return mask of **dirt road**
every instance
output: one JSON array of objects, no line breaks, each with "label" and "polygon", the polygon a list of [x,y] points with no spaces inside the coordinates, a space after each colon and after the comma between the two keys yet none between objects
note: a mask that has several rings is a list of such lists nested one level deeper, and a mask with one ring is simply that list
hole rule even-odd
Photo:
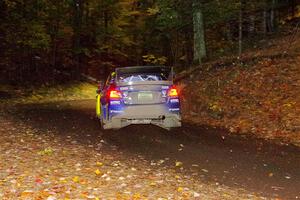
[{"label": "dirt road", "polygon": [[[233,136],[222,130],[214,129],[210,127],[197,126],[183,123],[183,127],[169,132],[154,126],[131,126],[118,131],[101,132],[98,123],[94,116],[94,100],[76,101],[48,104],[20,105],[12,109],[2,107],[1,135],[0,142],[7,145],[0,147],[1,159],[0,170],[0,199],[7,195],[6,200],[14,195],[8,191],[9,184],[1,183],[1,179],[6,180],[14,176],[9,174],[8,170],[9,156],[6,152],[13,147],[14,141],[3,136],[11,131],[18,135],[23,127],[31,127],[34,131],[30,135],[37,135],[35,142],[42,138],[44,142],[42,145],[30,150],[35,156],[37,151],[44,147],[51,146],[58,161],[61,154],[55,154],[64,148],[70,148],[66,152],[76,145],[80,147],[75,153],[68,155],[73,155],[73,166],[81,166],[82,161],[74,161],[80,155],[80,159],[87,159],[90,155],[89,163],[98,153],[103,160],[112,158],[126,164],[126,169],[139,170],[138,174],[146,171],[161,172],[160,176],[167,176],[171,173],[168,184],[168,178],[162,183],[150,177],[154,182],[149,183],[150,190],[144,190],[142,195],[147,196],[147,191],[155,191],[161,188],[168,188],[162,193],[171,192],[175,187],[175,193],[194,191],[188,195],[160,194],[161,198],[172,199],[195,199],[200,198],[223,199],[246,199],[267,198],[300,199],[300,149],[292,146],[283,146],[243,136]],[[116,182],[110,187],[121,185],[124,178],[119,178],[120,183]],[[90,166],[85,168],[93,173],[94,168]],[[15,150],[25,148],[16,145]],[[39,163],[33,163],[31,167],[39,166]],[[137,174],[134,179],[138,180],[141,175]],[[18,129],[14,124],[22,123]],[[119,165],[112,162],[108,166]],[[209,192],[204,191],[209,184]],[[154,195],[152,199],[158,199],[158,195]],[[65,159],[64,162],[68,163],[72,161]],[[74,184],[76,177],[72,175]],[[181,182],[175,182],[182,177]],[[199,197],[202,193],[208,195]],[[159,183],[165,185],[158,187]],[[5,165],[4,159],[8,160]],[[15,126],[13,129],[8,126]],[[50,178],[47,175],[44,179]],[[101,172],[102,176],[106,174]]]}]

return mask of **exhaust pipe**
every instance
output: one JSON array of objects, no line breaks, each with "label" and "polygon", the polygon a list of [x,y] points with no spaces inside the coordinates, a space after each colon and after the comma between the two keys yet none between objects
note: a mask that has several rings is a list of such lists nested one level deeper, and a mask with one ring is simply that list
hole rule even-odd
[{"label": "exhaust pipe", "polygon": [[158,117],[160,118],[158,119],[162,120],[165,120],[165,116],[163,115]]}]

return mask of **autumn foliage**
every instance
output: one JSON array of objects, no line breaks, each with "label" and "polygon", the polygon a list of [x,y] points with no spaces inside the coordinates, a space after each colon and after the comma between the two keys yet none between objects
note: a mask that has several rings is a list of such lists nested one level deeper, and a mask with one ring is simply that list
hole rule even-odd
[{"label": "autumn foliage", "polygon": [[[291,142],[300,146],[300,92],[299,88],[300,80],[300,58],[299,54],[300,46],[299,34],[295,36],[295,40],[291,41],[291,36],[273,40],[269,44],[268,49],[251,51],[245,54],[240,59],[224,58],[205,66],[212,68],[208,70],[200,72],[183,84],[183,100],[186,119],[195,122],[206,125],[225,128],[233,133],[250,134],[265,138],[280,139],[281,142]],[[289,49],[288,52],[284,52],[282,48]]]}]

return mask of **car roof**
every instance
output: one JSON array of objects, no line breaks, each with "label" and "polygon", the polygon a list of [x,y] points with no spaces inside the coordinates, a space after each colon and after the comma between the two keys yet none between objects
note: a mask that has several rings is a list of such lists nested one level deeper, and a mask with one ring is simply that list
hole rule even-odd
[{"label": "car roof", "polygon": [[128,67],[116,68],[115,72],[118,74],[121,73],[135,73],[143,71],[146,72],[165,72],[170,72],[172,71],[172,67],[162,66],[130,66],[132,67]]},{"label": "car roof", "polygon": [[134,66],[120,67],[116,68],[116,70],[123,69],[127,69],[142,68],[172,68],[168,66],[158,66],[160,65],[156,66],[150,66],[146,65],[144,66]]}]

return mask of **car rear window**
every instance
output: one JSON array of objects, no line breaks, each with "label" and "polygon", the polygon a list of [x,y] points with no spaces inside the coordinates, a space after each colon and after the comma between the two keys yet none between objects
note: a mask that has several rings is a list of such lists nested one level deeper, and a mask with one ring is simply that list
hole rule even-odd
[{"label": "car rear window", "polygon": [[123,82],[125,83],[130,82],[134,82],[153,81],[167,81],[172,79],[171,73],[173,68],[169,67],[149,67],[144,66],[142,67],[133,67],[119,68],[116,70],[117,74],[117,78],[118,82]]}]

